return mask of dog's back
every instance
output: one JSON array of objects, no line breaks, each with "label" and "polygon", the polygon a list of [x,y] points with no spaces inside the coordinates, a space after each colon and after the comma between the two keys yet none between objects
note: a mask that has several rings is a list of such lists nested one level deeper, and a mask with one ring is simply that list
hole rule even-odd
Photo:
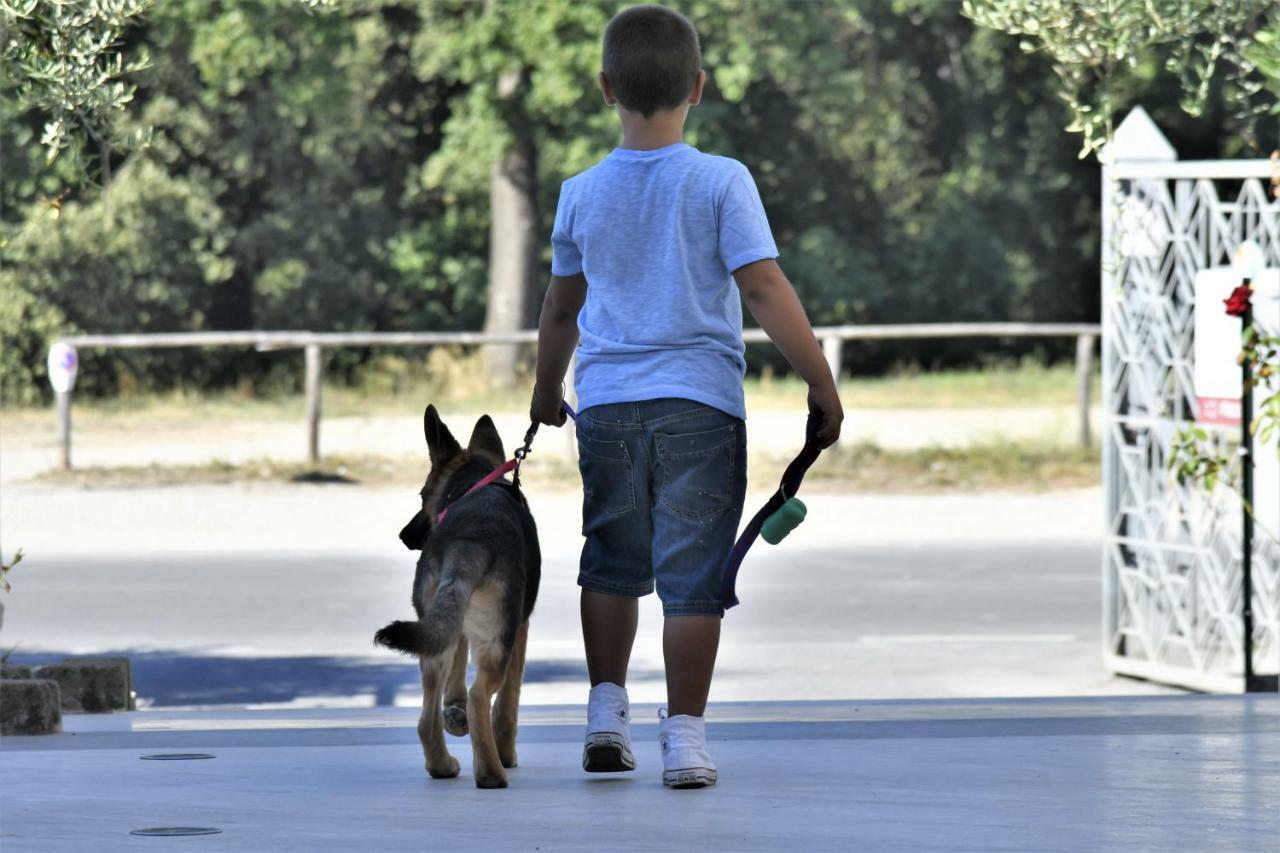
[{"label": "dog's back", "polygon": [[[451,507],[444,520],[431,531],[418,561],[413,587],[413,605],[418,616],[417,622],[393,622],[377,634],[377,641],[392,648],[421,656],[439,655],[463,632],[474,648],[497,643],[509,651],[518,626],[528,620],[536,601],[540,578],[540,552],[534,519],[515,487],[501,481],[472,494]],[[473,460],[462,467],[452,478],[453,491],[490,473],[483,463]]]},{"label": "dog's back", "polygon": [[[518,488],[502,479],[476,489],[477,484],[502,464],[505,451],[492,421],[486,415],[477,424],[465,451],[444,426],[433,407],[428,407],[423,424],[431,459],[431,469],[421,493],[421,508],[400,534],[407,547],[420,550],[411,597],[418,619],[392,622],[375,633],[375,642],[420,658],[425,702],[418,728],[429,774],[438,779],[456,776],[460,767],[445,748],[442,730],[471,735],[478,787],[506,787],[505,768],[516,766],[515,733],[529,619],[537,597],[541,563],[535,522]],[[464,683],[469,647],[477,675],[469,691]]]}]

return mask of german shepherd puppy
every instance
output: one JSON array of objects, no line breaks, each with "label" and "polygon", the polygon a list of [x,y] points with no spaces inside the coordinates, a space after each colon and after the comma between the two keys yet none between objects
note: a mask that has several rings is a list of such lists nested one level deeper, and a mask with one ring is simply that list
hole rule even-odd
[{"label": "german shepherd puppy", "polygon": [[[457,777],[460,763],[447,751],[442,730],[458,735],[471,734],[476,786],[480,788],[506,788],[506,769],[518,764],[515,745],[519,696],[524,672],[529,617],[536,599],[540,577],[540,552],[534,520],[520,491],[505,478],[467,495],[468,490],[505,461],[504,446],[490,416],[480,418],[464,451],[431,406],[426,407],[424,429],[431,467],[421,494],[421,508],[399,535],[408,549],[421,550],[411,594],[417,621],[395,621],[376,632],[375,643],[419,657],[424,696],[418,731],[428,772],[433,779]],[[468,691],[465,681],[469,646],[477,674]],[[437,516],[447,507],[447,516],[437,523]]]}]

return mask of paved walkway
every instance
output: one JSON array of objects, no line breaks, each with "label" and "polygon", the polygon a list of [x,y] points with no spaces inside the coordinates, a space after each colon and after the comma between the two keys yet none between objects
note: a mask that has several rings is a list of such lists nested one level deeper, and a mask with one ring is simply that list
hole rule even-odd
[{"label": "paved walkway", "polygon": [[[413,663],[372,646],[371,634],[388,620],[410,616],[409,593],[416,554],[406,551],[395,535],[419,504],[414,488],[284,485],[75,490],[25,483],[0,489],[0,522],[28,556],[13,574],[4,627],[7,647],[19,643],[14,662],[34,662],[37,654],[114,653],[132,656],[139,696],[162,705],[370,702],[415,702],[420,680]],[[780,546],[756,546],[743,568],[738,589],[743,604],[727,617],[713,697],[721,701],[1132,694],[1161,688],[1109,676],[1100,665],[1101,493],[1096,489],[1044,494],[898,496],[813,494],[807,521]],[[578,614],[579,492],[530,478],[528,492],[540,529],[545,572],[532,624],[526,701],[534,705],[585,701],[585,679]],[[650,702],[663,699],[660,605],[652,595],[643,601],[631,673],[633,698]]]},{"label": "paved walkway", "polygon": [[[7,853],[136,850],[299,851],[498,850],[670,850],[1067,851],[1258,851],[1274,849],[1280,833],[1280,697],[1167,697],[966,701],[767,703],[730,704],[713,707],[711,734],[722,782],[711,790],[671,792],[660,786],[654,723],[636,726],[638,772],[616,776],[587,776],[578,769],[581,707],[527,708],[519,741],[520,763],[504,791],[479,791],[472,786],[469,748],[451,738],[464,777],[449,781],[430,781],[422,770],[411,710],[150,712],[67,719],[68,734],[42,738],[6,738],[0,756],[0,847]],[[132,829],[170,826],[218,827],[221,835],[163,840],[130,836]],[[210,753],[213,760],[142,761],[144,755],[174,751]],[[636,720],[654,720],[653,707],[636,708]]]}]

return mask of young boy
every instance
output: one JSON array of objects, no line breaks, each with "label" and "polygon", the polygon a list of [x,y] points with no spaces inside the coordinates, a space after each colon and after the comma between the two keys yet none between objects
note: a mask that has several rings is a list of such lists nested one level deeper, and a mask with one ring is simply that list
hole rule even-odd
[{"label": "young boy", "polygon": [[619,13],[605,29],[599,87],[621,122],[622,144],[595,166],[564,182],[554,223],[552,277],[541,314],[532,420],[561,426],[562,381],[576,346],[577,430],[584,490],[581,617],[591,687],[583,764],[588,773],[633,770],[626,677],[638,617],[638,598],[656,589],[664,607],[664,647],[669,713],[660,723],[664,785],[698,788],[716,783],[716,768],[707,752],[703,717],[718,647],[722,616],[721,567],[732,547],[744,504],[746,463],[741,296],[758,322],[809,387],[809,408],[821,417],[820,440],[827,447],[838,439],[843,414],[835,383],[796,294],[775,261],[777,251],[754,182],[742,163],[700,152],[681,141],[688,110],[699,103],[705,82],[697,33],[687,18],[661,6],[638,6]]}]

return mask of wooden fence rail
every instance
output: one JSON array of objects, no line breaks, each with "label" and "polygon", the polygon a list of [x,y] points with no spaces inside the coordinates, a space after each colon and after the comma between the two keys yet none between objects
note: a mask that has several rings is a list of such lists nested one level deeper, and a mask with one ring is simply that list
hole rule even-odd
[{"label": "wooden fence rail", "polygon": [[[354,332],[326,333],[277,331],[210,332],[97,335],[80,335],[61,338],[61,342],[82,349],[147,349],[197,347],[250,347],[262,351],[301,349],[304,353],[308,458],[314,462],[320,458],[319,435],[324,348],[426,346],[473,346],[537,342],[536,329],[509,333],[465,332]],[[1077,403],[1079,423],[1078,441],[1087,448],[1092,442],[1089,419],[1093,355],[1101,329],[1097,324],[1063,323],[942,323],[926,324],[858,325],[819,327],[814,330],[834,375],[839,376],[844,341],[856,340],[884,340],[966,338],[1074,337],[1077,341],[1076,354]],[[58,394],[57,406],[62,468],[71,469],[71,415],[70,392]],[[744,341],[750,345],[769,342],[761,329],[744,330]]]}]

